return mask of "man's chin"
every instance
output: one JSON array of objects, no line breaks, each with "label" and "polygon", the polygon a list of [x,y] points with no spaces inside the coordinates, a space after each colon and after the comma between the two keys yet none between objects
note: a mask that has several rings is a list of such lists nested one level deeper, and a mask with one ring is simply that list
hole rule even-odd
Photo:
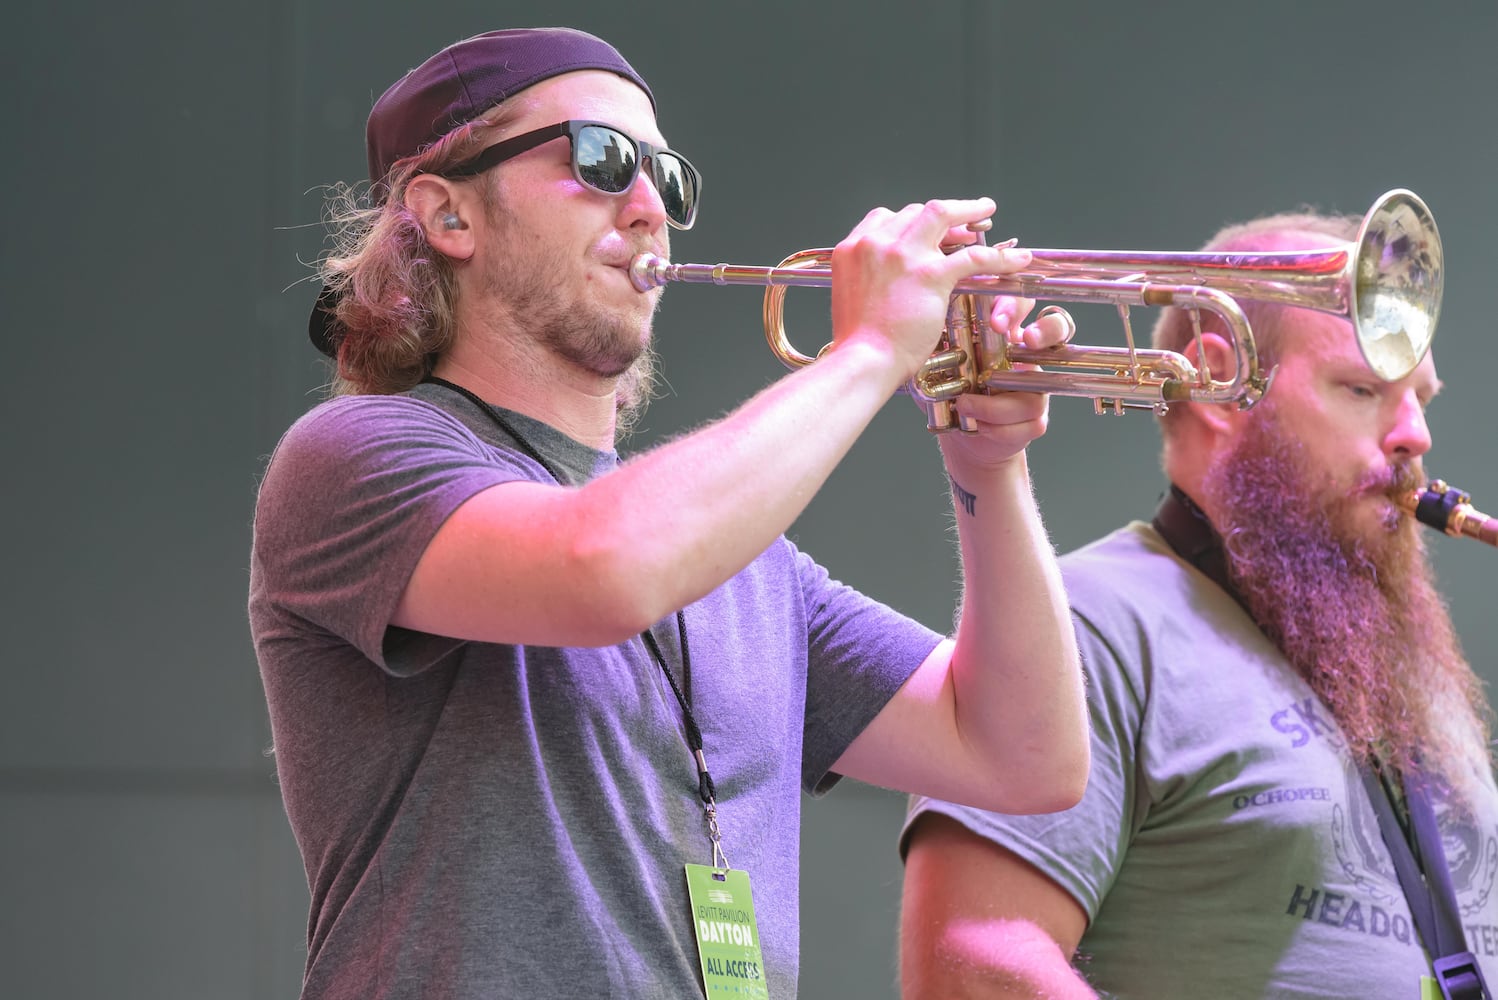
[{"label": "man's chin", "polygon": [[659,299],[659,294],[637,292],[632,286],[621,289],[610,289],[607,293],[598,297],[595,307],[606,315],[612,315],[622,332],[627,327],[631,332],[631,336],[647,347],[650,341],[653,319]]},{"label": "man's chin", "polygon": [[1393,558],[1395,551],[1403,547],[1405,534],[1416,532],[1417,527],[1405,513],[1388,497],[1381,494],[1361,497],[1353,510],[1346,512],[1346,516],[1333,519],[1340,522],[1340,526],[1333,528],[1334,532],[1346,542],[1356,539],[1361,549],[1377,561]]},{"label": "man's chin", "polygon": [[1408,520],[1408,515],[1391,499],[1386,498],[1382,514],[1382,523],[1386,530],[1391,533],[1404,529]]},{"label": "man's chin", "polygon": [[1371,512],[1371,519],[1384,534],[1392,533],[1399,530],[1404,524],[1407,517],[1391,496],[1384,494],[1378,494],[1369,498],[1369,505]]},{"label": "man's chin", "polygon": [[595,358],[591,367],[595,373],[603,377],[616,378],[623,376],[634,368],[648,351],[649,343],[649,331],[627,348],[620,344],[620,349],[605,357]]}]

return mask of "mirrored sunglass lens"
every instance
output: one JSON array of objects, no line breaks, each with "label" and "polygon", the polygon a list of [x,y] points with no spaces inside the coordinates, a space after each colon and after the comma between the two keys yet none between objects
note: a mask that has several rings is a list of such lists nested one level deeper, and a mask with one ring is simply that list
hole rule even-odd
[{"label": "mirrored sunglass lens", "polygon": [[690,175],[680,159],[668,153],[656,155],[657,164],[656,171],[657,186],[667,214],[674,221],[685,224],[691,221],[695,202],[696,192]]},{"label": "mirrored sunglass lens", "polygon": [[620,133],[600,126],[588,126],[580,130],[574,144],[574,151],[579,175],[584,182],[606,193],[619,193],[627,189],[635,176],[637,165],[637,151],[632,141]]}]

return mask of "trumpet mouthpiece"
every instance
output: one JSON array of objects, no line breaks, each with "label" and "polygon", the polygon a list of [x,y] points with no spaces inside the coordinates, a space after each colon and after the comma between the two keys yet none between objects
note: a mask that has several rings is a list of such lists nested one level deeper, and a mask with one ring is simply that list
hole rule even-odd
[{"label": "trumpet mouthpiece", "polygon": [[669,261],[653,253],[643,253],[636,256],[630,263],[628,271],[631,282],[639,292],[645,292],[665,285],[668,279],[667,270],[670,266]]}]

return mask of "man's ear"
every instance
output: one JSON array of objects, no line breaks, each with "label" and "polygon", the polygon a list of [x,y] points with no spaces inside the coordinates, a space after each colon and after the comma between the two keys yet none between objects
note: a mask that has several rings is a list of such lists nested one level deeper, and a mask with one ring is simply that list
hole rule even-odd
[{"label": "man's ear", "polygon": [[469,190],[445,178],[430,174],[419,174],[407,183],[402,200],[422,227],[427,240],[434,248],[453,260],[469,260],[475,251],[473,223],[479,203]]},{"label": "man's ear", "polygon": [[[1231,377],[1237,369],[1238,359],[1230,341],[1219,333],[1203,331],[1200,337],[1200,351],[1196,338],[1189,341],[1181,352],[1200,373],[1210,372],[1212,378],[1220,381]],[[1196,418],[1218,435],[1232,433],[1244,411],[1235,403],[1193,403],[1192,411]]]}]

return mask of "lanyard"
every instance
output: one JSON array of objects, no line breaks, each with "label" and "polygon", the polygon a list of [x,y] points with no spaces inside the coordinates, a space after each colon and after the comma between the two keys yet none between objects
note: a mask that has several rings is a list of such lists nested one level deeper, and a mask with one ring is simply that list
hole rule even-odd
[{"label": "lanyard", "polygon": [[[651,656],[661,669],[682,711],[686,742],[698,772],[698,795],[703,804],[712,845],[714,867],[725,870],[730,867],[722,845],[716,807],[716,789],[705,760],[702,735],[690,706],[653,633],[648,629],[641,633],[642,640]],[[495,408],[463,386],[429,374],[423,381],[442,386],[461,395],[477,406],[485,414],[532,459],[560,484],[563,480],[556,468]],[[690,678],[690,662],[684,611],[678,610],[675,614],[682,658],[683,679]]]},{"label": "lanyard", "polygon": [[[703,804],[713,850],[713,866],[726,871],[730,866],[722,845],[716,809],[716,789],[705,760],[702,736],[691,709],[652,632],[648,630],[642,633],[643,641],[661,668],[682,710],[686,741],[698,770],[698,794]],[[684,677],[690,677],[689,654],[684,612],[679,609],[676,614]]]}]

